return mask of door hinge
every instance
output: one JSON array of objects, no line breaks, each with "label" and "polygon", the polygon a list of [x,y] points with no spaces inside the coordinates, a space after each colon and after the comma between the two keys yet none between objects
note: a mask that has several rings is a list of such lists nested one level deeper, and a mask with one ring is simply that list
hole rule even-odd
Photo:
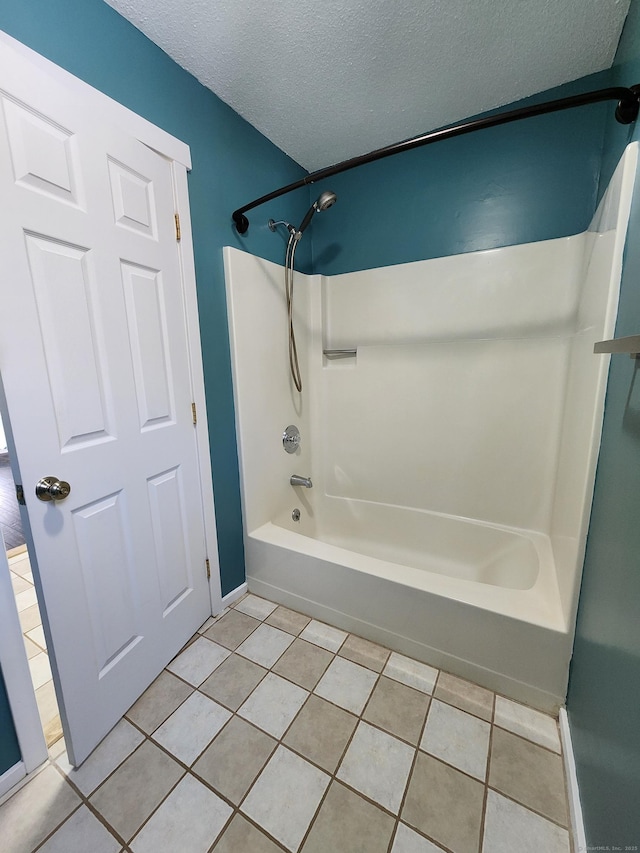
[{"label": "door hinge", "polygon": [[192,402],[191,406],[193,423],[195,426],[197,423],[197,414],[196,403]]},{"label": "door hinge", "polygon": [[210,566],[210,562],[208,558],[205,561],[206,567],[206,571],[207,579],[210,580],[211,575]]},{"label": "door hinge", "polygon": [[180,217],[179,213],[175,213],[174,218],[175,221],[176,239],[179,243],[181,239],[181,234]]},{"label": "door hinge", "polygon": [[24,506],[26,505],[23,486],[20,484],[16,484],[16,495],[17,501],[20,505]]}]

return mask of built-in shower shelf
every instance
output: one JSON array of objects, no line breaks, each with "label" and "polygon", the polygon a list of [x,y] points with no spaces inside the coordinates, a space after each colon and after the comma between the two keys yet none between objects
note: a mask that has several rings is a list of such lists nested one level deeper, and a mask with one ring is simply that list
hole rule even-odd
[{"label": "built-in shower shelf", "polygon": [[342,349],[323,349],[323,355],[328,358],[340,358],[353,357],[357,356],[357,348],[346,348]]},{"label": "built-in shower shelf", "polygon": [[629,354],[632,358],[636,358],[640,357],[640,335],[632,335],[624,337],[597,342],[594,345],[594,353]]}]

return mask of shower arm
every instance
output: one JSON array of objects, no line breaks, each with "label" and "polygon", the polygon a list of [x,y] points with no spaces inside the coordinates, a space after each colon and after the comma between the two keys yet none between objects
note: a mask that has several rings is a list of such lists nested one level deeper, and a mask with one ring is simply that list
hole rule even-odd
[{"label": "shower arm", "polygon": [[628,88],[616,87],[598,90],[525,107],[476,119],[466,121],[399,142],[347,160],[311,173],[304,178],[260,197],[233,212],[232,217],[236,229],[239,234],[245,234],[249,227],[249,221],[245,214],[249,210],[295,190],[359,166],[419,147],[479,130],[492,127],[530,117],[609,100],[618,101],[615,112],[616,120],[622,124],[630,124],[637,119],[640,103],[640,84]]}]

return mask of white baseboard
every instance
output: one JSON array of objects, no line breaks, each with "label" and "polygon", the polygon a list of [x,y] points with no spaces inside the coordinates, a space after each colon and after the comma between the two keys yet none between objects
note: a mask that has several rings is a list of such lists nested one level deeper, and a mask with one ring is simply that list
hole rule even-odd
[{"label": "white baseboard", "polygon": [[585,831],[579,793],[577,775],[567,712],[565,708],[561,708],[559,712],[559,726],[564,760],[565,776],[567,782],[570,816],[574,853],[583,853],[587,848]]},{"label": "white baseboard", "polygon": [[5,795],[15,787],[26,775],[26,769],[23,761],[19,761],[0,776],[0,803]]},{"label": "white baseboard", "polygon": [[229,593],[222,598],[222,604],[223,608],[228,607],[248,592],[248,587],[246,582],[245,582]]}]

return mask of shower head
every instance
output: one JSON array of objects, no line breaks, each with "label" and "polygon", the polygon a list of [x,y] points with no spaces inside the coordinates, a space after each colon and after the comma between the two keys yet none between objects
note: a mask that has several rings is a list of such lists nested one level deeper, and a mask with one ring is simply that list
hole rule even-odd
[{"label": "shower head", "polygon": [[323,211],[329,208],[337,201],[337,197],[335,193],[331,191],[324,191],[313,204],[307,212],[296,232],[296,240],[299,240],[310,223],[313,216],[317,211]]}]

